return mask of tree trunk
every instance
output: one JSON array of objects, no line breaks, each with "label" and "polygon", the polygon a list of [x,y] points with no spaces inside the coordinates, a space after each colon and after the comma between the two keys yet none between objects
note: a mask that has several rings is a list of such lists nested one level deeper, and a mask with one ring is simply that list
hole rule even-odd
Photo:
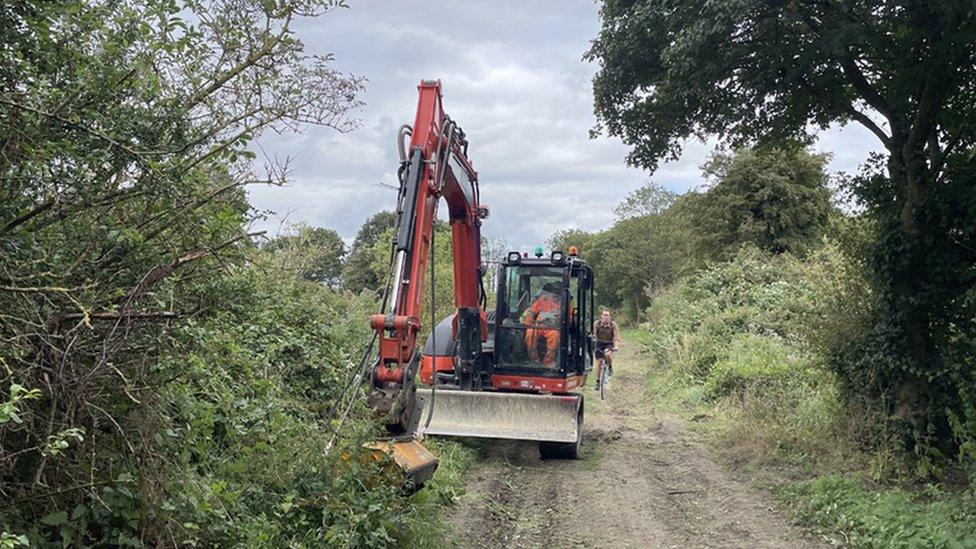
[{"label": "tree trunk", "polygon": [[894,392],[893,415],[903,420],[918,433],[924,433],[931,418],[931,390],[929,375],[938,359],[930,328],[931,310],[930,304],[919,298],[925,284],[926,256],[923,234],[925,229],[920,217],[929,193],[928,174],[925,168],[925,160],[922,151],[902,149],[899,154],[891,154],[888,165],[889,176],[898,196],[899,206],[897,222],[893,222],[896,238],[890,241],[886,253],[891,254],[886,262],[890,268],[889,288],[892,319],[904,334],[904,358],[907,362],[899,379],[895,380]]}]

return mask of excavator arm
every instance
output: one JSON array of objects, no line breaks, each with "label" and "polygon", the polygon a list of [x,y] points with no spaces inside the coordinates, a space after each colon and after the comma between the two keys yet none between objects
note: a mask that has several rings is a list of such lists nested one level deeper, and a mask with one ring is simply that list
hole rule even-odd
[{"label": "excavator arm", "polygon": [[[383,417],[388,429],[394,434],[412,434],[416,427],[415,379],[421,356],[417,339],[422,325],[424,286],[438,205],[441,198],[447,203],[452,236],[456,312],[453,324],[453,334],[458,346],[455,373],[462,385],[470,385],[475,364],[481,352],[481,344],[487,337],[487,324],[482,302],[481,223],[489,211],[480,204],[477,174],[467,156],[468,145],[464,132],[444,113],[440,81],[425,80],[420,83],[416,117],[412,128],[403,127],[399,135],[401,160],[399,193],[394,232],[391,292],[385,310],[372,316],[370,322],[379,342],[379,354],[371,369],[369,403],[374,412]],[[409,135],[409,145],[404,148],[403,141]]]}]

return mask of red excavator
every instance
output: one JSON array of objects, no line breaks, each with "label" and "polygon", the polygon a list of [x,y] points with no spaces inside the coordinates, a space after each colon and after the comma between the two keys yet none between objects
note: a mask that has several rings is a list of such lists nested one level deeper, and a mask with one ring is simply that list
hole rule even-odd
[{"label": "red excavator", "polygon": [[[594,322],[593,271],[573,250],[529,254],[511,251],[497,266],[496,304],[489,309],[483,280],[487,270],[481,256],[481,226],[489,211],[480,201],[478,177],[467,154],[468,142],[464,131],[444,112],[440,81],[422,80],[414,126],[402,126],[397,140],[400,154],[399,189],[392,251],[391,284],[381,312],[371,317],[371,326],[377,332],[379,354],[370,372],[369,406],[383,418],[397,445],[392,454],[418,487],[432,474],[437,461],[415,440],[418,435],[445,435],[539,441],[541,458],[575,458],[579,456],[584,410],[582,395],[572,392],[583,387],[594,357],[590,332]],[[452,235],[455,311],[432,329],[423,349],[418,345],[425,283],[438,203],[445,198]]]}]

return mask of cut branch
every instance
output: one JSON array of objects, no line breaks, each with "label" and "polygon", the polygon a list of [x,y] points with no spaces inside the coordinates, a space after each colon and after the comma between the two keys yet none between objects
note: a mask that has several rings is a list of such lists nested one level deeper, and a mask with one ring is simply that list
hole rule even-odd
[{"label": "cut branch", "polygon": [[[87,315],[90,320],[96,320],[109,321],[123,319],[156,320],[162,320],[179,318],[182,314],[172,311],[107,311],[103,312],[94,312]],[[81,313],[73,313],[62,317],[66,320],[71,320],[80,319],[85,316]]]}]

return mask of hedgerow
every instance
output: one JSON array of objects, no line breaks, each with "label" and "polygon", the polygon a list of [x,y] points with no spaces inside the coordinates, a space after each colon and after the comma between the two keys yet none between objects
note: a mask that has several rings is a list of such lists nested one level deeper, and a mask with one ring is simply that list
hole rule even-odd
[{"label": "hedgerow", "polygon": [[[777,470],[769,481],[788,484],[779,493],[801,523],[809,525],[831,542],[854,547],[901,546],[965,547],[976,531],[972,489],[960,491],[950,482],[920,490],[900,487],[907,482],[929,479],[928,473],[907,467],[902,441],[889,432],[882,408],[855,393],[839,361],[863,348],[864,334],[869,333],[878,308],[871,289],[858,264],[837,245],[828,244],[802,261],[785,254],[771,256],[746,247],[728,262],[713,263],[681,281],[655,299],[639,339],[655,360],[649,373],[648,388],[654,396],[680,409],[713,417],[711,433],[725,456],[755,472]],[[957,472],[972,475],[971,439],[962,434]],[[967,416],[957,416],[956,433],[967,433]],[[810,479],[792,485],[781,477]]]}]

